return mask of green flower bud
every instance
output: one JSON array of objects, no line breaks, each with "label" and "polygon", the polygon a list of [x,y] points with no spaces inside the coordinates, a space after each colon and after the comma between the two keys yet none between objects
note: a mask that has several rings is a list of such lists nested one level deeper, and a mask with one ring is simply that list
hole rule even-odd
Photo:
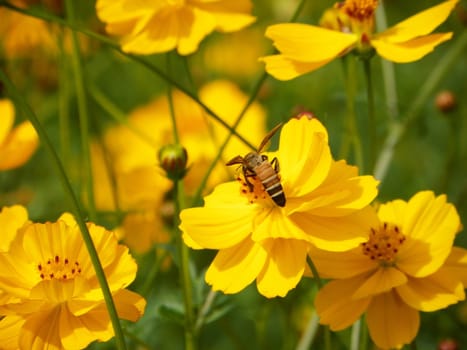
[{"label": "green flower bud", "polygon": [[188,169],[186,168],[188,157],[186,149],[182,146],[178,144],[170,144],[162,147],[159,151],[158,156],[160,165],[166,172],[168,178],[174,181],[182,179],[185,175]]}]

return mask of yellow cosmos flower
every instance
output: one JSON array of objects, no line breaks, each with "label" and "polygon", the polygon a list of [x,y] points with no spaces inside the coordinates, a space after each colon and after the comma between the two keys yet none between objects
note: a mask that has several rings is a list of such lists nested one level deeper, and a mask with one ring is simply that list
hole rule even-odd
[{"label": "yellow cosmos flower", "polygon": [[[8,338],[0,340],[3,345],[18,336],[17,348],[26,349],[58,349],[67,348],[80,349],[85,347],[94,340],[106,341],[113,336],[113,331],[99,284],[77,225],[70,214],[61,217],[57,222],[41,224],[35,223],[27,225],[19,230],[8,251],[0,253],[0,289],[10,297],[0,303],[0,313],[7,316],[0,322],[2,326],[20,332],[16,334],[2,331],[0,335]],[[145,306],[145,300],[137,294],[125,289],[134,280],[137,267],[135,262],[128,253],[128,248],[119,244],[113,233],[89,222],[88,227],[106,275],[116,306],[119,317],[135,322],[142,314]]]},{"label": "yellow cosmos flower", "polygon": [[31,157],[38,147],[38,137],[33,126],[28,122],[24,122],[13,128],[15,116],[14,106],[10,100],[0,98],[0,170],[10,170],[22,166]]},{"label": "yellow cosmos flower", "polygon": [[460,228],[460,220],[455,207],[447,202],[444,195],[436,197],[429,191],[422,191],[413,196],[409,201],[395,200],[379,207],[377,218],[369,220],[370,236],[367,242],[349,252],[331,253],[312,249],[310,253],[317,268],[323,276],[337,278],[325,285],[318,293],[315,304],[321,323],[330,325],[331,330],[341,330],[355,322],[366,311],[366,319],[371,337],[377,346],[384,349],[397,348],[412,341],[418,332],[419,324],[419,311],[436,311],[464,299],[464,287],[467,282],[467,250],[453,246],[454,239]]},{"label": "yellow cosmos flower", "polygon": [[278,151],[269,153],[269,159],[277,158],[280,164],[280,179],[286,199],[284,208],[276,205],[256,177],[247,177],[254,187],[250,190],[241,175],[236,181],[221,184],[214,189],[213,193],[206,197],[204,207],[182,210],[180,227],[186,244],[195,249],[214,249],[220,250],[206,273],[206,280],[214,289],[229,293],[239,292],[256,279],[258,291],[266,297],[283,296],[298,284],[304,272],[310,243],[327,250],[340,251],[351,249],[367,239],[366,220],[367,205],[377,194],[377,182],[372,176],[358,176],[356,167],[349,166],[343,161],[334,161],[329,150],[326,128],[315,119],[300,118],[289,121],[283,127]]},{"label": "yellow cosmos flower", "polygon": [[[126,244],[134,251],[144,253],[156,243],[165,243],[169,237],[164,230],[161,215],[169,206],[165,205],[165,198],[172,185],[156,164],[157,153],[162,146],[173,142],[172,124],[170,120],[170,109],[167,97],[163,96],[132,111],[128,118],[131,129],[123,125],[108,129],[103,138],[103,144],[107,153],[107,161],[97,143],[92,148],[92,161],[96,206],[100,210],[113,211],[117,208],[127,213],[122,223],[122,233]],[[173,92],[173,102],[181,143],[188,151],[189,170],[184,180],[187,193],[194,194],[205,172],[216,155],[220,145],[228,134],[225,128],[210,119],[201,107],[185,95],[178,91]],[[204,85],[199,92],[200,99],[231,126],[246,103],[248,97],[234,84],[225,80],[219,80]],[[248,134],[250,143],[265,132],[265,112],[258,103],[253,103],[237,129],[242,136]],[[211,188],[216,184],[227,179],[229,174],[223,165],[218,164],[208,182],[207,187]],[[248,148],[233,136],[223,154],[231,154],[238,151],[247,153]]]},{"label": "yellow cosmos flower", "polygon": [[459,0],[449,0],[419,13],[380,33],[374,34],[374,15],[377,5],[377,0],[346,0],[345,2],[336,4],[335,8],[326,12],[320,26],[292,23],[272,25],[266,29],[266,36],[273,40],[280,54],[261,58],[266,64],[266,71],[279,80],[289,80],[317,69],[356,48],[359,52],[364,53],[374,49],[382,57],[390,61],[401,63],[413,62],[420,59],[432,51],[438,45],[452,37],[452,33],[428,34],[444,22]]},{"label": "yellow cosmos flower", "polygon": [[239,30],[252,23],[256,19],[250,15],[251,9],[251,0],[153,0],[145,1],[123,0],[97,0],[96,9],[98,17],[107,24],[106,29],[110,34],[122,36],[122,47],[124,51],[141,54],[163,53],[175,49],[182,55],[187,55],[196,51],[200,42],[209,34],[214,31],[231,32]]}]

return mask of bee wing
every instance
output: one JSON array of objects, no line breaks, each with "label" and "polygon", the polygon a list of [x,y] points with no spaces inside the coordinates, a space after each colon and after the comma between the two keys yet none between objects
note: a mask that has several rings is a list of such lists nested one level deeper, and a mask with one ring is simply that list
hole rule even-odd
[{"label": "bee wing", "polygon": [[276,125],[265,137],[261,143],[257,151],[259,153],[260,153],[268,142],[281,127],[282,127],[283,123],[279,123],[281,124]]},{"label": "bee wing", "polygon": [[244,160],[243,161],[243,157],[239,156],[237,156],[235,157],[226,163],[227,167],[228,166],[236,164],[243,164]]}]

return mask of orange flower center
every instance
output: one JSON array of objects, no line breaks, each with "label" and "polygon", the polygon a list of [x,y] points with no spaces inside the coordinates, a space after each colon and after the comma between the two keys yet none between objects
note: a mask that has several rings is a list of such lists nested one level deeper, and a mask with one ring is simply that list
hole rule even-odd
[{"label": "orange flower center", "polygon": [[384,222],[378,229],[371,229],[371,233],[368,242],[362,243],[363,253],[373,260],[378,260],[383,265],[394,265],[394,262],[400,247],[405,240],[405,237],[397,225]]},{"label": "orange flower center", "polygon": [[339,8],[350,17],[361,22],[363,22],[369,19],[372,19],[378,4],[377,0],[346,0],[345,2],[338,5]]},{"label": "orange flower center", "polygon": [[37,268],[41,279],[46,280],[58,279],[59,280],[67,280],[71,279],[75,277],[81,273],[81,268],[79,262],[76,261],[72,263],[68,258],[62,258],[57,255],[53,258],[48,259],[45,263],[38,263]]},{"label": "orange flower center", "polygon": [[255,176],[247,177],[248,183],[246,181],[243,175],[237,177],[237,181],[239,181],[241,185],[241,193],[248,198],[248,200],[251,204],[256,203],[264,204],[265,206],[269,206],[273,203],[260,180]]}]

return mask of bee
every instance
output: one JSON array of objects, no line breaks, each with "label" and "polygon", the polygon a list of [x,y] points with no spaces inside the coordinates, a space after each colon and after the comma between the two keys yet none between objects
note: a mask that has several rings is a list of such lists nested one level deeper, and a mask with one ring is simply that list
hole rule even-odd
[{"label": "bee", "polygon": [[273,201],[280,207],[284,207],[286,203],[286,199],[278,173],[279,173],[279,163],[277,158],[273,158],[270,162],[267,156],[261,153],[261,152],[267,143],[282,125],[283,124],[279,124],[270,131],[265,137],[258,148],[256,152],[250,152],[243,157],[237,156],[225,164],[228,166],[236,164],[241,164],[245,181],[251,192],[254,186],[247,178],[256,176],[261,182],[265,190]]}]

